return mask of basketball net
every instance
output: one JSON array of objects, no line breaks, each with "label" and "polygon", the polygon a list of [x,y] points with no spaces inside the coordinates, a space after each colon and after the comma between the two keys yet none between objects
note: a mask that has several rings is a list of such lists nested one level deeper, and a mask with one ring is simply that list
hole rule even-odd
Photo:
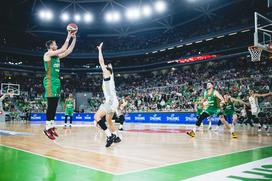
[{"label": "basketball net", "polygon": [[256,62],[261,60],[261,57],[262,49],[255,46],[252,46],[248,47],[248,49],[251,55],[251,61]]}]

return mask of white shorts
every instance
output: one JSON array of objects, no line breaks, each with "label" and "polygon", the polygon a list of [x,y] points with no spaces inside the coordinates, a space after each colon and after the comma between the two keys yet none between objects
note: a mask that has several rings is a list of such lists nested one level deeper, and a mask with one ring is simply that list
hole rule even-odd
[{"label": "white shorts", "polygon": [[118,117],[122,116],[120,115],[125,115],[123,114],[125,113],[118,108],[116,111],[117,118]]},{"label": "white shorts", "polygon": [[257,116],[258,116],[258,115],[260,111],[258,107],[255,107],[251,108],[252,115]]},{"label": "white shorts", "polygon": [[110,100],[105,102],[106,103],[101,104],[100,108],[98,109],[101,109],[107,113],[108,114],[114,114],[118,107],[119,101],[118,103],[118,99],[114,99]]}]

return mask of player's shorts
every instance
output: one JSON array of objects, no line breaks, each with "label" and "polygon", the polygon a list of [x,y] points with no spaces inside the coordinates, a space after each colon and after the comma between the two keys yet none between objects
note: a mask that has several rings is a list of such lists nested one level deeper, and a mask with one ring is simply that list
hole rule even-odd
[{"label": "player's shorts", "polygon": [[65,110],[65,116],[73,116],[74,110],[73,112],[73,108],[68,108],[66,109]]},{"label": "player's shorts", "polygon": [[107,113],[107,114],[111,114],[113,115],[116,111],[118,107],[118,105],[119,103],[117,99],[118,98],[114,99],[104,102],[106,103],[101,104],[100,108],[98,109],[101,109]]},{"label": "player's shorts", "polygon": [[225,119],[230,125],[233,121],[233,118],[238,116],[235,114],[237,113],[232,113],[234,114],[224,114]]},{"label": "player's shorts", "polygon": [[124,113],[119,109],[117,109],[116,112],[116,116],[119,117],[122,115],[124,115]]},{"label": "player's shorts", "polygon": [[61,84],[60,79],[56,78],[48,79],[46,76],[43,81],[43,83],[45,91],[45,97],[59,97],[60,95],[60,90]]},{"label": "player's shorts", "polygon": [[252,115],[258,117],[259,112],[260,114],[260,109],[258,107],[254,107],[250,109],[252,110],[251,111]]},{"label": "player's shorts", "polygon": [[214,115],[218,116],[222,115],[222,113],[220,109],[218,108],[208,108],[203,112],[205,112],[211,116]]}]

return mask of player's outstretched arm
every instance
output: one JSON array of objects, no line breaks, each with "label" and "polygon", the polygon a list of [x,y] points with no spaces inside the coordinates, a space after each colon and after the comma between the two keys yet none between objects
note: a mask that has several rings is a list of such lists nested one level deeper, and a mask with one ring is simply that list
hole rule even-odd
[{"label": "player's outstretched arm", "polygon": [[103,43],[104,42],[100,43],[100,44],[101,45],[97,46],[99,53],[99,63],[101,68],[103,72],[106,72],[108,70],[106,68],[104,59],[102,51]]},{"label": "player's outstretched arm", "polygon": [[243,101],[239,99],[233,98],[231,96],[230,100],[231,98],[231,101],[235,102],[239,102],[240,104],[247,105],[249,106],[250,104]]},{"label": "player's outstretched arm", "polygon": [[67,50],[63,53],[62,52],[59,56],[60,59],[63,58],[67,57],[70,53],[72,53],[73,50],[75,46],[76,42],[76,36],[77,35],[73,34],[71,36],[73,39],[72,43],[70,45]]},{"label": "player's outstretched arm", "polygon": [[69,42],[71,38],[71,34],[72,33],[68,32],[67,37],[63,45],[60,49],[53,51],[52,50],[48,51],[47,56],[51,56],[50,57],[54,56],[58,56],[59,54],[63,53],[67,50],[69,43]]},{"label": "player's outstretched arm", "polygon": [[268,92],[270,93],[262,94],[254,94],[255,97],[261,97],[272,96],[272,92]]}]

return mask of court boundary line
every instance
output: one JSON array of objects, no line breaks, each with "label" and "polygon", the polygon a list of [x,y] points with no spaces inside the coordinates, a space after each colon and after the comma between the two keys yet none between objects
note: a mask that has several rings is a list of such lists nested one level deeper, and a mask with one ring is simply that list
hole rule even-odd
[{"label": "court boundary line", "polygon": [[[118,174],[114,174],[118,176],[125,175],[139,172],[148,171],[146,170],[151,170],[165,167],[172,166],[180,164],[187,163],[195,161],[198,161],[211,158],[223,156],[229,155],[237,153],[241,153],[242,152],[255,150],[265,148],[272,147],[272,145],[268,145],[270,146],[263,146],[247,149],[242,150],[228,153],[221,154],[213,156],[204,157],[199,159],[194,159],[186,161],[179,162],[173,163],[168,163],[161,166],[146,168],[148,169],[140,169],[132,171],[117,173]],[[229,168],[231,168],[230,166]]]},{"label": "court boundary line", "polygon": [[44,155],[37,153],[26,150],[25,150],[18,148],[10,146],[4,145],[0,143],[0,147],[1,146],[8,148],[17,150],[31,154],[41,157],[42,157],[58,161],[63,162],[67,164],[69,164],[79,166],[81,167],[90,169],[96,171],[102,172],[113,175],[114,176],[116,176],[116,173],[115,173],[108,171],[96,168],[95,168],[88,166],[73,162],[57,158],[56,158],[49,156]]}]

